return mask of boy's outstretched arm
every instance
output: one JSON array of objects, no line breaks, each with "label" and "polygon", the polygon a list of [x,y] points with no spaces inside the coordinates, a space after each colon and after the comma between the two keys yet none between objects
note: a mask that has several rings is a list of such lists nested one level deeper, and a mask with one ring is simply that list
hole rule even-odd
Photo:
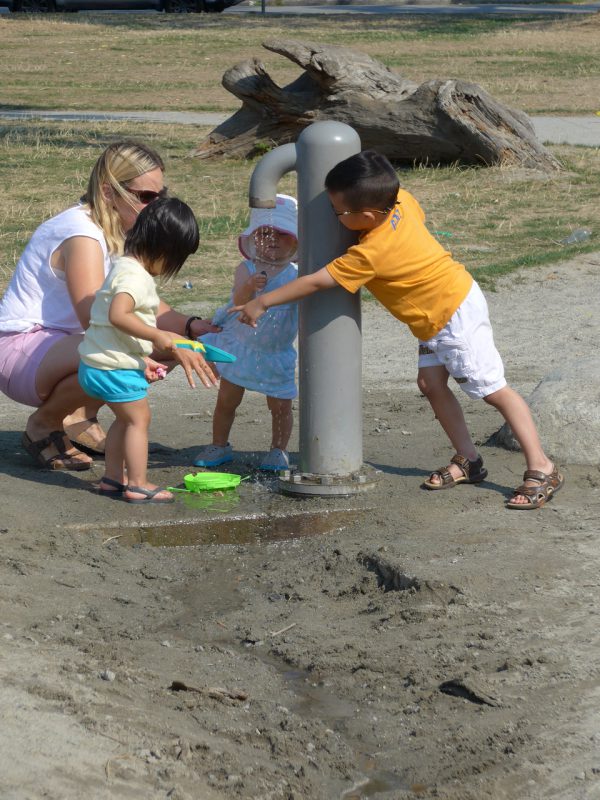
[{"label": "boy's outstretched arm", "polygon": [[258,296],[244,305],[236,306],[230,309],[230,313],[239,312],[239,321],[256,328],[257,320],[271,307],[297,301],[319,291],[332,288],[339,285],[324,266],[319,270],[311,274],[303,276],[275,290]]}]

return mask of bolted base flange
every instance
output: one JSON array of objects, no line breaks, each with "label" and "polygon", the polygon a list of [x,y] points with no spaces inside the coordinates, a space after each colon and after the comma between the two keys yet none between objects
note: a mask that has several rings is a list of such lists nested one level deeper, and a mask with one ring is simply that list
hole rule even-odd
[{"label": "bolted base flange", "polygon": [[347,496],[370,490],[375,484],[377,471],[364,464],[361,471],[345,475],[331,475],[296,472],[292,470],[285,470],[280,473],[278,485],[280,490],[287,494],[318,496]]}]

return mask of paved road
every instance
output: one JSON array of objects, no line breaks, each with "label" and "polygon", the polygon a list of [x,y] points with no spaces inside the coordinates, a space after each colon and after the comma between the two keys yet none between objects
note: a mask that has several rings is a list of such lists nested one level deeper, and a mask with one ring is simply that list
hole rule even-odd
[{"label": "paved road", "polygon": [[[25,110],[0,110],[0,119],[35,119],[65,121],[88,120],[94,121],[123,120],[202,125],[216,126],[228,118],[228,114],[181,112],[122,112],[70,111],[66,110],[48,111],[31,109]],[[600,147],[600,115],[559,117],[549,116],[534,116],[530,117],[538,138],[543,142],[554,144],[568,144],[595,147]]]},{"label": "paved road", "polygon": [[544,142],[556,144],[569,144],[596,147],[600,147],[600,115],[588,116],[559,117],[545,116],[531,116],[530,118],[536,132],[537,138]]},{"label": "paved road", "polygon": [[169,123],[205,125],[218,125],[230,116],[229,114],[211,113],[145,111],[110,112],[96,111],[45,110],[34,109],[14,110],[5,110],[0,107],[0,119],[36,119],[60,121],[115,121],[124,120]]},{"label": "paved road", "polygon": [[[490,3],[470,5],[338,5],[308,6],[286,6],[270,7],[267,1],[266,15],[301,15],[340,14],[423,15],[456,16],[498,15],[517,17],[519,16],[548,15],[554,16],[578,14],[591,14],[600,12],[600,3],[576,5],[550,4],[552,5],[530,4],[519,5]],[[230,14],[250,13],[257,14],[263,13],[260,4],[250,7],[245,4],[228,9],[225,13]]]},{"label": "paved road", "polygon": [[[516,17],[537,15],[544,16],[578,15],[596,13],[600,12],[600,2],[577,5],[555,4],[544,5],[535,3],[513,4],[485,3],[464,5],[401,4],[369,5],[338,5],[334,2],[321,5],[299,6],[275,6],[266,0],[265,16],[288,15],[357,14],[380,15],[403,15],[407,16],[424,15],[456,16],[497,15]],[[245,3],[225,10],[224,14],[263,14],[260,0],[254,0],[254,5],[250,6]],[[138,14],[155,13],[148,9],[143,11],[125,11],[108,13]],[[7,8],[0,6],[0,14],[9,13]],[[97,11],[89,12],[78,12],[97,14]]]}]

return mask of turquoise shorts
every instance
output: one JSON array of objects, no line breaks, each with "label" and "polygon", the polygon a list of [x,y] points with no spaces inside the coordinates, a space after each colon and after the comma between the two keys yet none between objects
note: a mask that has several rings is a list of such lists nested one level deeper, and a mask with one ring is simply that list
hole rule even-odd
[{"label": "turquoise shorts", "polygon": [[147,395],[149,385],[142,370],[128,369],[104,370],[92,367],[81,361],[79,366],[78,375],[80,385],[90,397],[101,399],[108,403],[131,402],[144,399]]}]

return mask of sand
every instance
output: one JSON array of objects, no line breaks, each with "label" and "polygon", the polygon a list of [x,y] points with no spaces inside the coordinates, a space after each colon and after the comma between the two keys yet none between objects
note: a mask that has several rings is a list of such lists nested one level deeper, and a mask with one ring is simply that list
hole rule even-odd
[{"label": "sand", "polygon": [[[234,429],[235,469],[252,476],[233,495],[179,498],[173,506],[138,508],[94,495],[90,490],[102,473],[101,462],[89,474],[46,473],[37,469],[19,445],[28,410],[0,398],[0,463],[4,501],[0,524],[0,708],[0,797],[4,800],[224,799],[435,798],[478,800],[600,797],[600,699],[598,657],[600,468],[563,464],[567,485],[544,510],[528,513],[505,511],[503,501],[524,470],[522,455],[485,444],[502,422],[491,407],[464,398],[466,414],[490,473],[484,485],[431,493],[419,488],[428,471],[447,462],[451,452],[416,384],[415,342],[406,330],[372,303],[364,303],[364,457],[379,472],[375,489],[357,497],[301,500],[276,494],[274,480],[258,477],[253,467],[268,445],[269,423],[264,398],[247,396]],[[595,354],[599,339],[600,258],[597,254],[513,275],[488,296],[493,325],[510,384],[526,395],[549,372],[566,360]],[[181,375],[173,374],[152,391],[151,478],[164,485],[180,484],[197,447],[209,440],[214,394],[187,389]]]}]

